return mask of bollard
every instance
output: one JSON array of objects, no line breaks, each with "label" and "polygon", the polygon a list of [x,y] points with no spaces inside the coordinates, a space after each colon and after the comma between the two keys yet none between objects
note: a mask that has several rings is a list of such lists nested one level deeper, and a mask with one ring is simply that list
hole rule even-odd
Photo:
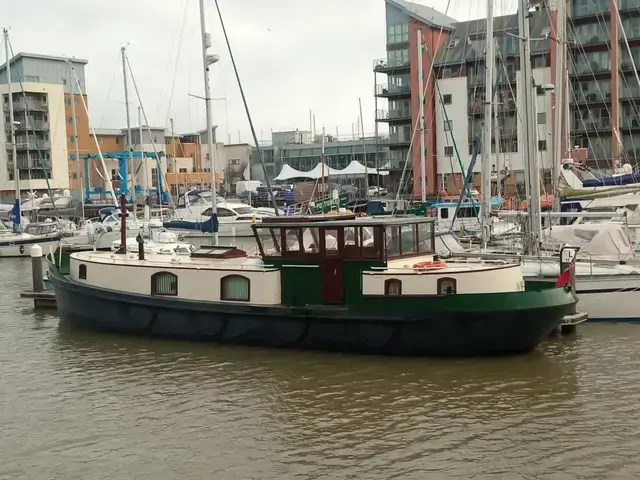
[{"label": "bollard", "polygon": [[30,253],[32,264],[32,272],[33,292],[42,292],[44,289],[43,270],[43,266],[42,259],[43,253],[42,249],[38,244],[34,244],[30,249]]}]

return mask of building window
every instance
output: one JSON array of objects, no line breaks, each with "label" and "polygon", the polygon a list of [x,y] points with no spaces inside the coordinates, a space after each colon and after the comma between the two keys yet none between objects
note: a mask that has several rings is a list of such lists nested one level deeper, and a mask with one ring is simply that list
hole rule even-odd
[{"label": "building window", "polygon": [[458,45],[459,41],[458,39],[454,39],[450,41],[447,48],[454,48]]},{"label": "building window", "polygon": [[227,275],[221,279],[221,292],[220,296],[221,300],[232,301],[250,301],[250,282],[248,278],[240,275]]},{"label": "building window", "polygon": [[450,120],[448,120],[444,122],[444,131],[452,131],[452,121]]},{"label": "building window", "polygon": [[538,125],[546,125],[546,113],[544,112],[537,114],[537,121]]},{"label": "building window", "polygon": [[238,159],[230,159],[229,161],[229,165],[238,165],[240,164],[240,160]]},{"label": "building window", "polygon": [[188,169],[187,171],[187,168],[180,168],[179,171],[179,173],[187,173]]},{"label": "building window", "polygon": [[67,123],[73,123],[73,117],[67,117]]},{"label": "building window", "polygon": [[392,44],[400,43],[409,41],[409,31],[408,24],[400,24],[396,25],[392,25],[388,26],[388,30],[387,43]]},{"label": "building window", "polygon": [[397,279],[388,279],[384,281],[385,296],[402,296],[402,284],[401,280]]},{"label": "building window", "polygon": [[103,137],[97,137],[97,143],[101,145],[103,144]]},{"label": "building window", "polygon": [[453,157],[453,146],[445,146],[444,149],[444,155],[448,157]]},{"label": "building window", "polygon": [[443,97],[443,104],[448,105],[452,104],[452,94],[444,94]]},{"label": "building window", "polygon": [[438,279],[437,284],[437,289],[438,295],[448,295],[457,293],[457,283],[456,279],[447,277],[443,277]]},{"label": "building window", "polygon": [[546,140],[538,140],[538,151],[546,151],[547,147]]},{"label": "building window", "polygon": [[85,264],[81,264],[79,265],[78,274],[78,278],[81,279],[86,279],[87,277],[87,267]]},{"label": "building window", "polygon": [[168,272],[156,272],[151,277],[151,295],[177,296],[178,292],[178,280],[175,274]]},{"label": "building window", "polygon": [[118,137],[115,138],[115,143],[118,144],[120,144],[120,138]]}]

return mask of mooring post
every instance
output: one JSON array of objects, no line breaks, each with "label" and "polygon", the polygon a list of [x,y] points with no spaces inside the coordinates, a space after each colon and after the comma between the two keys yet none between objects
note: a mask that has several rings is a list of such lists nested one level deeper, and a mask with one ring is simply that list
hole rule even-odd
[{"label": "mooring post", "polygon": [[30,253],[32,264],[32,272],[33,292],[41,292],[44,290],[43,267],[42,259],[43,253],[42,248],[38,244],[34,244],[30,249]]}]

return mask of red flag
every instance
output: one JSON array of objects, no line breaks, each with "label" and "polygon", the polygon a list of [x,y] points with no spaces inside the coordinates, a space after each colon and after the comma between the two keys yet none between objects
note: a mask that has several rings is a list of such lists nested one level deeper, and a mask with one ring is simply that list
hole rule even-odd
[{"label": "red flag", "polygon": [[574,267],[575,263],[571,263],[558,277],[555,284],[555,287],[563,287],[570,283],[571,279],[572,271]]}]

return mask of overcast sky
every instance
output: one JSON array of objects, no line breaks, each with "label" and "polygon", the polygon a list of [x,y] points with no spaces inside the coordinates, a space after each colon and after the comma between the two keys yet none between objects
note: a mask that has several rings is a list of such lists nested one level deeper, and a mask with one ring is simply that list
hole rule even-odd
[{"label": "overcast sky", "polygon": [[[219,0],[223,16],[259,139],[270,139],[270,130],[309,129],[309,110],[314,111],[318,132],[324,125],[330,134],[350,135],[358,116],[358,97],[362,100],[365,133],[374,132],[373,59],[385,57],[385,4],[383,0]],[[187,94],[204,95],[198,0],[24,0],[17,8],[3,9],[1,22],[9,28],[14,51],[87,58],[86,74],[91,118],[96,128],[117,128],[125,125],[120,47],[127,45],[128,55],[150,124],[169,127],[169,118],[174,118],[177,133],[195,131],[205,126],[204,102]],[[226,97],[227,101],[216,101],[213,105],[214,124],[219,125],[219,141],[250,142],[250,131],[213,0],[205,0],[206,22],[213,41],[211,52],[220,54],[222,60],[210,69],[212,97]],[[460,20],[483,17],[484,2],[464,0],[416,0]],[[516,0],[496,0],[497,12],[515,9]],[[137,124],[137,100],[131,87],[133,123]]]}]

